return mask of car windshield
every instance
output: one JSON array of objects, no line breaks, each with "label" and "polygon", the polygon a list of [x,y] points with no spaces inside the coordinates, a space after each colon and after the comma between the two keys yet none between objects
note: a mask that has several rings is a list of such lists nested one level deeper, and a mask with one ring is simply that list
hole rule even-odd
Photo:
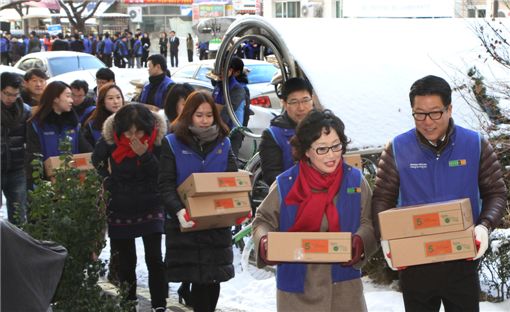
[{"label": "car windshield", "polygon": [[273,77],[273,76],[278,69],[278,68],[271,64],[263,64],[259,65],[247,65],[247,67],[251,70],[248,74],[248,78],[249,84],[264,83],[269,83]]},{"label": "car windshield", "polygon": [[70,56],[66,57],[58,57],[47,59],[51,70],[52,75],[55,76],[69,72],[77,71],[81,70],[90,69],[98,69],[106,66],[94,56],[82,56],[78,57],[74,56]]}]

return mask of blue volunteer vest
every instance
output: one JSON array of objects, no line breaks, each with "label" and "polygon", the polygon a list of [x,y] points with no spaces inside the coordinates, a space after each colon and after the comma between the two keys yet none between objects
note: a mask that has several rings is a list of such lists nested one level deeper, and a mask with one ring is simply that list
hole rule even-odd
[{"label": "blue volunteer vest", "polygon": [[217,145],[204,159],[194,151],[187,145],[182,142],[173,134],[168,134],[166,137],[174,154],[175,158],[177,173],[177,184],[179,185],[193,173],[204,172],[225,172],[227,169],[228,161],[228,157],[230,149],[230,141],[227,137]]},{"label": "blue volunteer vest", "polygon": [[101,130],[98,130],[94,129],[93,124],[94,126],[94,121],[92,121],[88,123],[88,127],[90,128],[92,136],[94,140],[94,145],[96,144],[101,136]]},{"label": "blue volunteer vest", "polygon": [[96,106],[94,105],[87,107],[83,112],[82,114],[77,117],[82,125],[90,115],[96,108]]},{"label": "blue volunteer vest", "polygon": [[295,129],[291,129],[283,128],[275,126],[269,126],[269,130],[275,141],[280,148],[282,152],[282,157],[283,169],[284,171],[288,169],[294,165],[294,161],[292,155],[292,149],[290,144],[290,140],[295,134]]},{"label": "blue volunteer vest", "polygon": [[85,38],[83,39],[84,51],[82,52],[91,54],[92,52],[92,42],[87,38]]},{"label": "blue volunteer vest", "polygon": [[103,50],[103,54],[107,55],[111,55],[113,51],[113,43],[111,39],[109,38],[108,38],[104,40]]},{"label": "blue volunteer vest", "polygon": [[481,140],[478,133],[455,125],[455,130],[443,152],[437,157],[435,152],[421,144],[414,129],[398,136],[393,139],[393,152],[400,179],[398,206],[416,205],[465,198],[469,198],[471,203],[474,221],[478,220],[481,206],[478,183],[478,177],[481,147]]},{"label": "blue volunteer vest", "polygon": [[[213,98],[217,104],[225,105],[223,90],[221,84],[217,84],[213,92]],[[244,99],[235,110],[235,114],[238,120],[243,124],[244,119],[246,100]],[[231,91],[235,88],[244,88],[242,84],[238,82],[236,78],[232,75],[229,79],[229,91]],[[226,121],[227,125],[232,129],[233,127],[233,122],[229,117]],[[228,113],[224,110],[226,112],[221,114],[227,114],[223,116],[228,116]]]},{"label": "blue volunteer vest", "polygon": [[76,154],[80,152],[78,148],[79,144],[78,138],[79,128],[79,124],[75,128],[68,126],[64,127],[60,133],[58,129],[55,125],[46,123],[42,126],[36,121],[31,123],[33,127],[38,136],[43,157],[43,161],[50,157],[57,156],[61,154],[59,147],[60,142],[67,136],[71,136],[71,153]]},{"label": "blue volunteer vest", "polygon": [[1,39],[0,37],[0,51],[1,53],[5,53],[9,51],[9,42],[6,37],[2,37]]},{"label": "blue volunteer vest", "polygon": [[[361,209],[361,188],[362,176],[361,171],[348,165],[343,162],[343,177],[336,201],[336,205],[340,221],[340,231],[355,233],[358,229],[360,225]],[[279,232],[287,232],[290,227],[294,224],[298,208],[296,205],[286,206],[285,199],[298,175],[299,171],[299,165],[294,165],[293,167],[279,175],[277,179],[280,201],[280,209]],[[285,263],[283,264],[278,264],[276,273],[277,283],[277,288],[282,291],[297,293],[303,293],[307,268],[307,264],[303,263]],[[352,267],[343,267],[339,264],[331,264],[332,283],[355,279],[361,277],[361,271]]]},{"label": "blue volunteer vest", "polygon": [[147,99],[151,88],[151,84],[147,83],[145,84],[140,97],[140,101],[143,103],[148,104],[152,104],[162,109],[164,105],[163,101],[169,86],[169,85],[174,83],[172,79],[165,75],[164,79],[163,80],[159,85],[154,96],[154,103],[147,103]]},{"label": "blue volunteer vest", "polygon": [[133,51],[134,51],[134,55],[138,57],[143,55],[143,51],[141,42],[140,40],[136,40],[134,44]]}]

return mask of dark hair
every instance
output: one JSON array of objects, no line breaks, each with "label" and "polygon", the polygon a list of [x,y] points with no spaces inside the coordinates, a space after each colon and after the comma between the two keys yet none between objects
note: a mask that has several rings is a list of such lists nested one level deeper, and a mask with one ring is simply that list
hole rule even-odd
[{"label": "dark hair", "polygon": [[153,65],[153,66],[158,65],[159,65],[163,72],[165,72],[167,71],[167,67],[166,58],[160,54],[153,54],[147,58],[147,61],[151,61]]},{"label": "dark hair", "polygon": [[79,89],[84,90],[85,94],[85,96],[88,92],[88,83],[84,80],[74,80],[70,85],[71,88],[74,89],[81,90]]},{"label": "dark hair", "polygon": [[287,101],[289,95],[294,92],[299,91],[307,91],[311,96],[313,93],[313,89],[310,83],[306,80],[302,78],[290,78],[284,82],[281,92],[281,96],[283,100]]},{"label": "dark hair", "polygon": [[7,87],[11,87],[15,89],[20,89],[22,82],[20,77],[18,74],[10,72],[2,72],[0,76],[0,84],[1,90],[3,90]]},{"label": "dark hair", "polygon": [[434,95],[440,96],[444,107],[446,107],[451,104],[451,95],[452,91],[450,86],[447,81],[440,77],[429,75],[418,80],[414,82],[410,89],[409,96],[410,102],[412,108],[414,105],[414,100],[415,96]]},{"label": "dark hair", "polygon": [[26,72],[24,76],[24,80],[27,81],[31,79],[35,76],[46,80],[48,77],[44,71],[38,68],[32,68]]},{"label": "dark hair", "polygon": [[114,81],[115,83],[115,74],[111,69],[104,67],[105,68],[100,68],[96,73],[96,79],[100,79],[110,81]]},{"label": "dark hair", "polygon": [[173,122],[177,117],[177,104],[181,98],[185,100],[194,90],[193,86],[187,83],[183,84],[175,84],[171,86],[165,97],[164,103],[164,111],[167,118],[169,122]]},{"label": "dark hair", "polygon": [[228,136],[229,130],[227,125],[223,121],[220,115],[213,98],[209,93],[202,91],[195,91],[190,94],[186,100],[183,110],[180,115],[176,118],[172,124],[172,127],[177,138],[189,145],[191,144],[192,140],[188,126],[192,125],[192,119],[193,115],[200,105],[205,102],[211,105],[214,120],[212,124],[217,124],[219,129],[219,139]]},{"label": "dark hair", "polygon": [[76,33],[77,34],[73,34],[75,35],[73,36],[75,40],[79,40],[80,39],[80,35]]},{"label": "dark hair", "polygon": [[310,111],[304,119],[297,126],[295,135],[292,138],[290,142],[293,148],[293,156],[295,160],[301,160],[306,157],[305,153],[311,146],[313,142],[320,138],[323,132],[329,135],[331,129],[335,130],[339,137],[342,144],[342,156],[346,151],[346,147],[350,142],[345,134],[345,126],[341,119],[334,115],[332,111],[327,109],[323,111],[315,110],[316,109]]},{"label": "dark hair", "polygon": [[45,87],[41,97],[39,105],[35,108],[35,112],[29,120],[38,120],[43,125],[46,118],[50,113],[53,109],[54,100],[60,96],[66,89],[71,87],[65,83],[61,81],[53,81]]},{"label": "dark hair", "polygon": [[97,130],[101,130],[104,122],[112,113],[106,109],[105,100],[107,94],[109,90],[115,88],[120,92],[122,98],[123,106],[125,105],[124,97],[122,91],[119,86],[113,83],[108,83],[104,85],[99,89],[97,100],[96,108],[89,117],[83,125],[86,125],[94,120],[93,128]]},{"label": "dark hair", "polygon": [[145,105],[141,104],[128,104],[125,105],[117,111],[114,118],[113,125],[114,130],[119,138],[124,132],[129,131],[131,127],[135,126],[137,130],[143,130],[147,135],[151,135],[154,129],[155,123],[156,125],[156,120],[153,114]]},{"label": "dark hair", "polygon": [[238,71],[242,72],[244,67],[244,63],[243,63],[242,59],[236,56],[233,56],[230,62],[229,67],[230,68],[236,71]]}]

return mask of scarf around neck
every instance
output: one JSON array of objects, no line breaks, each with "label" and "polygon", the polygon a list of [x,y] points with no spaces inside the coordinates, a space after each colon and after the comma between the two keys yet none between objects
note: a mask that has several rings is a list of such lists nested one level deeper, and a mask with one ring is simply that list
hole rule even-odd
[{"label": "scarf around neck", "polygon": [[336,232],[340,231],[340,225],[338,212],[333,201],[339,190],[342,180],[343,170],[341,161],[333,173],[323,174],[315,169],[305,160],[299,161],[299,173],[297,178],[290,191],[284,200],[287,205],[297,205],[298,208],[294,225],[289,230],[289,232],[319,232],[324,213],[328,221],[329,232]]},{"label": "scarf around neck", "polygon": [[191,132],[198,140],[200,144],[211,142],[217,139],[217,138],[219,134],[219,130],[218,125],[215,124],[207,128],[203,128],[197,127],[190,125],[188,128]]},{"label": "scarf around neck", "polygon": [[[112,154],[112,157],[117,164],[121,163],[126,157],[131,158],[138,156],[131,148],[130,143],[132,141],[123,134],[119,138],[115,132],[114,134],[114,140],[116,147]],[[140,140],[143,145],[146,141],[148,144],[148,152],[152,152],[157,133],[157,129],[155,127],[152,132],[150,138],[146,133]],[[139,163],[136,164],[139,165]]]}]

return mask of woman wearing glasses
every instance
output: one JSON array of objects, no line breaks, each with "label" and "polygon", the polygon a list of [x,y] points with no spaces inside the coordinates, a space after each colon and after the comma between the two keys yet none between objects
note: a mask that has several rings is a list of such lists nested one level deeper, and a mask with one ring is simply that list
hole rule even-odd
[{"label": "woman wearing glasses", "polygon": [[[277,264],[277,311],[367,311],[363,293],[360,267],[366,262],[377,247],[371,219],[371,190],[361,171],[344,163],[342,157],[349,142],[345,135],[343,122],[329,110],[321,111],[312,110],[301,122],[296,129],[296,134],[291,140],[294,156],[300,162],[278,176],[265,200],[258,209],[253,223],[257,254],[257,265],[260,267]],[[352,260],[344,263],[323,264],[319,263],[273,263],[267,260],[267,233],[276,231],[285,232],[352,232]]]}]

